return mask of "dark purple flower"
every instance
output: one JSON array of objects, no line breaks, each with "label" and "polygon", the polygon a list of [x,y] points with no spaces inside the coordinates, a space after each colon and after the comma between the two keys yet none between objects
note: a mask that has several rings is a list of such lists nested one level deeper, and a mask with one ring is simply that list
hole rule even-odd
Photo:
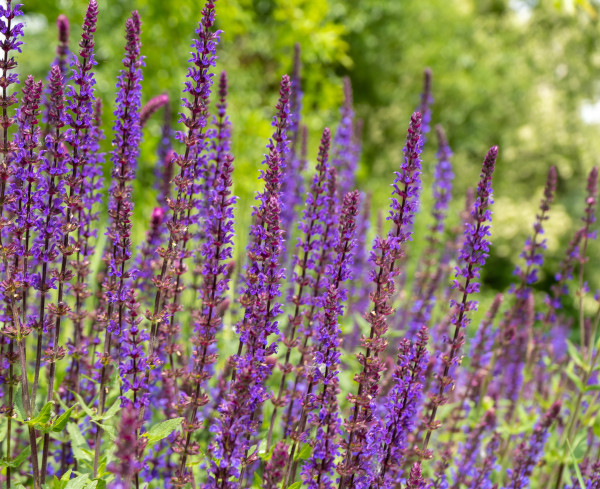
[{"label": "dark purple flower", "polygon": [[151,99],[141,108],[140,115],[140,127],[143,128],[152,115],[162,107],[169,104],[169,98],[166,93],[155,96]]}]

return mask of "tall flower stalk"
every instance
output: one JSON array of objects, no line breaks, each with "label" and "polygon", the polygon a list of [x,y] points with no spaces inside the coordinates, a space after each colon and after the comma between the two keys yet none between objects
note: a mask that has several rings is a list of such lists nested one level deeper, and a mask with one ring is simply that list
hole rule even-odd
[{"label": "tall flower stalk", "polygon": [[480,271],[488,255],[490,244],[488,238],[490,234],[491,212],[490,207],[493,203],[492,190],[492,179],[498,152],[497,146],[493,146],[489,151],[483,163],[481,177],[477,189],[477,196],[472,212],[473,222],[466,225],[465,234],[465,240],[459,255],[459,264],[456,268],[455,276],[451,287],[459,292],[462,296],[459,301],[452,299],[450,305],[452,313],[451,324],[454,328],[453,336],[447,340],[449,350],[441,355],[442,372],[437,375],[433,391],[430,395],[430,406],[425,422],[426,433],[420,451],[420,456],[424,458],[431,458],[431,452],[427,450],[432,433],[440,426],[436,416],[439,407],[448,401],[447,394],[453,389],[455,380],[455,369],[460,363],[459,353],[464,343],[464,330],[469,323],[468,313],[476,308],[477,302],[471,299],[472,294],[479,292],[480,284],[476,281],[480,276]]},{"label": "tall flower stalk", "polygon": [[418,199],[420,187],[421,114],[417,112],[411,116],[404,152],[404,160],[394,182],[389,220],[394,224],[386,238],[376,238],[371,256],[371,261],[375,268],[370,272],[370,279],[375,285],[375,290],[371,295],[373,309],[365,314],[365,318],[370,325],[369,337],[363,336],[361,343],[366,352],[356,355],[363,370],[354,377],[358,385],[357,395],[349,395],[348,400],[355,406],[345,423],[347,438],[342,445],[344,451],[343,460],[336,469],[340,475],[339,489],[353,486],[354,478],[363,476],[369,471],[370,463],[366,440],[374,406],[373,403],[378,394],[380,376],[385,367],[384,362],[380,355],[387,347],[386,333],[388,328],[387,318],[392,312],[391,301],[394,291],[395,266],[402,254],[405,243],[411,239],[414,214],[418,207]]},{"label": "tall flower stalk", "polygon": [[[147,361],[141,353],[140,343],[144,341],[145,333],[139,331],[138,307],[134,291],[131,287],[133,276],[127,264],[131,258],[131,218],[133,211],[133,203],[131,199],[131,183],[135,176],[141,138],[140,111],[142,68],[143,60],[140,55],[141,20],[136,10],[126,22],[126,43],[122,69],[117,86],[118,90],[116,102],[113,149],[111,157],[113,183],[110,191],[109,208],[110,226],[107,231],[109,243],[105,259],[107,266],[107,275],[103,285],[106,298],[106,327],[103,352],[100,360],[99,414],[104,414],[107,392],[105,388],[111,355],[111,341],[114,336],[123,342],[119,371],[123,382],[122,393],[133,392],[133,400],[121,395],[122,406],[132,402],[137,410],[148,404],[147,391],[143,382],[148,366]],[[96,432],[93,475],[97,474],[103,430],[99,427]]]}]

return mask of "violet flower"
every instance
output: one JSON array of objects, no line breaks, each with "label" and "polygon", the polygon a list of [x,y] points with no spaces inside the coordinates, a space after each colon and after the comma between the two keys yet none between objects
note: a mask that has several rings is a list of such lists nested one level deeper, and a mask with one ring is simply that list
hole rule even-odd
[{"label": "violet flower", "polygon": [[479,292],[480,284],[476,281],[480,276],[480,270],[487,258],[490,244],[488,238],[490,234],[491,212],[490,207],[493,202],[492,193],[492,178],[498,151],[498,146],[493,146],[489,151],[484,161],[480,181],[477,188],[477,197],[472,212],[473,222],[466,223],[465,234],[465,240],[459,255],[459,264],[455,270],[455,278],[450,286],[463,296],[460,300],[451,299],[450,304],[452,314],[451,323],[454,327],[453,337],[445,339],[449,346],[449,351],[441,356],[441,364],[444,370],[436,377],[434,389],[430,396],[430,407],[425,426],[427,431],[420,453],[424,457],[429,459],[431,455],[427,448],[432,432],[440,426],[436,419],[436,414],[439,407],[448,401],[447,395],[453,388],[455,380],[455,370],[460,361],[459,353],[464,343],[464,331],[470,320],[467,313],[477,308],[477,302],[471,299],[471,295]]},{"label": "violet flower", "polygon": [[344,80],[344,102],[340,110],[341,115],[341,119],[334,138],[332,146],[332,166],[339,172],[339,191],[340,195],[345,195],[354,187],[356,168],[358,162],[354,144],[354,114],[352,96],[352,89],[350,80],[347,76]]},{"label": "violet flower", "polygon": [[[286,163],[286,170],[282,182],[282,197],[283,201],[282,214],[282,226],[285,232],[286,242],[292,243],[293,224],[296,219],[298,207],[302,204],[305,191],[302,175],[307,163],[302,157],[301,146],[302,142],[301,117],[303,97],[301,75],[301,53],[300,44],[296,43],[294,47],[293,69],[291,79],[290,116],[290,122],[288,132],[288,138],[290,142],[290,150],[287,154]],[[292,249],[287,250],[291,253]]]},{"label": "violet flower", "polygon": [[[280,282],[285,274],[278,264],[282,246],[282,231],[280,221],[280,192],[281,178],[285,155],[279,152],[279,148],[286,148],[286,129],[288,125],[289,110],[290,78],[285,74],[281,80],[280,97],[276,107],[278,112],[275,118],[276,130],[275,137],[268,145],[269,153],[265,161],[267,169],[261,172],[260,178],[265,182],[265,189],[256,196],[260,204],[253,211],[254,221],[250,229],[250,243],[247,248],[248,262],[242,293],[242,304],[245,309],[244,319],[236,326],[240,337],[241,354],[232,359],[235,370],[235,377],[223,402],[218,408],[220,419],[211,429],[215,432],[213,451],[215,457],[211,463],[208,487],[217,487],[224,489],[239,487],[239,482],[230,480],[232,476],[236,479],[240,477],[243,461],[251,444],[251,438],[258,428],[261,406],[270,395],[264,382],[272,374],[272,366],[265,359],[276,352],[276,344],[269,342],[269,336],[279,334],[277,318],[282,311],[282,304],[276,301],[280,294]],[[245,460],[245,464],[249,464],[251,460]]]},{"label": "violet flower", "polygon": [[388,219],[392,221],[393,227],[385,239],[377,237],[373,246],[371,261],[375,268],[370,273],[369,278],[375,285],[375,291],[371,295],[373,310],[365,314],[365,318],[371,326],[369,337],[363,337],[362,344],[366,352],[356,355],[363,370],[354,377],[359,386],[357,395],[349,395],[349,401],[354,405],[353,414],[344,422],[349,437],[343,442],[344,460],[338,465],[337,470],[341,477],[339,489],[344,489],[349,482],[351,488],[355,477],[360,477],[369,470],[372,455],[366,451],[366,436],[368,432],[374,400],[378,394],[381,373],[385,367],[383,359],[378,356],[387,348],[387,317],[392,313],[391,300],[394,293],[395,262],[402,256],[404,244],[411,239],[414,214],[418,206],[418,199],[420,187],[420,156],[421,150],[420,139],[421,115],[417,112],[412,115],[404,150],[404,160],[400,171],[396,173],[396,178],[393,185],[391,210]]},{"label": "violet flower", "polygon": [[407,447],[407,438],[414,429],[417,421],[417,412],[423,396],[422,392],[425,380],[425,372],[428,362],[427,346],[429,335],[427,327],[423,326],[417,333],[414,343],[405,338],[401,340],[398,349],[398,355],[393,377],[394,384],[384,403],[385,419],[381,420],[381,425],[374,427],[372,437],[377,445],[373,448],[379,456],[379,468],[371,483],[365,486],[372,489],[379,488],[391,489],[395,487],[401,482],[403,453]]},{"label": "violet flower", "polygon": [[[311,351],[312,361],[305,367],[308,384],[305,393],[294,445],[289,458],[293,458],[298,439],[306,439],[307,435],[304,431],[307,424],[315,430],[315,439],[308,441],[314,446],[311,456],[302,469],[302,479],[311,488],[332,487],[335,464],[335,459],[338,454],[341,420],[338,410],[337,395],[339,391],[339,374],[341,334],[339,326],[339,318],[343,315],[348,293],[346,282],[352,278],[352,262],[356,246],[356,219],[359,211],[360,195],[358,191],[352,191],[344,197],[335,247],[335,258],[326,271],[328,286],[319,299],[322,308],[315,316],[316,330]],[[294,481],[296,469],[296,462],[292,467],[288,483]],[[316,394],[312,392],[314,387],[322,387],[321,392]]]}]

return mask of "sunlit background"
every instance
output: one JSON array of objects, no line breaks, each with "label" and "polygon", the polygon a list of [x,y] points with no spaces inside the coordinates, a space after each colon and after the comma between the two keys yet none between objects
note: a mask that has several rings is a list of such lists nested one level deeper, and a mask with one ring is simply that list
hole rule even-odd
[{"label": "sunlit background", "polygon": [[[511,273],[534,218],[548,167],[557,165],[559,176],[558,196],[547,225],[549,256],[545,270],[554,270],[584,208],[585,173],[600,161],[600,80],[599,3],[581,1],[435,0],[318,0],[218,0],[217,25],[222,31],[217,70],[227,70],[230,82],[230,113],[234,126],[233,151],[236,158],[235,193],[241,197],[238,230],[243,234],[267,138],[281,74],[291,71],[294,43],[302,48],[304,104],[302,119],[310,128],[309,151],[314,161],[319,135],[324,126],[337,127],[344,75],[352,80],[357,115],[364,120],[364,151],[358,178],[360,188],[373,194],[374,212],[385,209],[393,171],[399,167],[409,115],[418,105],[424,67],[433,70],[433,123],[443,124],[455,154],[455,198],[452,217],[456,223],[466,188],[476,184],[482,158],[493,143],[501,147],[495,184],[494,247],[484,275],[488,291],[503,290],[511,283]],[[170,95],[173,112],[177,112],[191,41],[202,7],[201,0],[101,0],[97,34],[98,88],[105,103],[105,127],[111,127],[115,77],[120,67],[125,19],[131,10],[138,9],[143,21],[143,51],[146,56],[144,101],[164,91]],[[65,12],[72,24],[71,48],[75,50],[86,0],[25,0],[27,47],[19,58],[21,72],[44,78],[55,55],[57,15]],[[155,150],[160,132],[161,114],[157,114],[145,133],[140,174],[135,186],[137,240],[141,237],[154,202],[152,185]],[[428,209],[431,171],[435,162],[435,138],[430,135],[424,157],[423,208]],[[430,216],[424,211],[416,224],[417,247]],[[552,276],[542,274],[539,288],[547,287]],[[107,132],[106,151],[113,135]]]}]

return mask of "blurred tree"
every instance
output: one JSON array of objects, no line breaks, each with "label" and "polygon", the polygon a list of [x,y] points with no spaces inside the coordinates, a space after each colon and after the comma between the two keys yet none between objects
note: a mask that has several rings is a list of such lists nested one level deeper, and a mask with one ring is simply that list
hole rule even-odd
[{"label": "blurred tree", "polygon": [[[546,172],[551,164],[557,165],[560,177],[559,194],[548,224],[549,247],[556,253],[581,215],[584,174],[597,162],[600,147],[596,124],[582,120],[582,108],[597,116],[600,64],[597,3],[590,0],[535,1],[531,0],[372,0],[358,4],[352,0],[218,0],[218,26],[223,29],[217,70],[227,69],[230,80],[230,111],[234,126],[233,150],[236,157],[235,192],[243,197],[239,208],[246,209],[256,188],[256,171],[262,159],[280,75],[290,70],[294,42],[300,42],[303,51],[304,119],[309,124],[312,156],[324,125],[335,127],[342,95],[341,78],[348,73],[352,78],[358,115],[365,120],[364,156],[358,185],[374,194],[374,208],[385,206],[392,172],[398,167],[409,116],[418,104],[423,67],[430,66],[434,74],[433,122],[445,125],[455,155],[457,208],[466,187],[475,184],[481,160],[490,144],[500,144],[500,156],[495,185],[496,195],[493,254],[487,268],[487,279],[500,289],[508,283],[513,262],[533,221]],[[143,19],[143,50],[146,57],[144,100],[166,90],[174,110],[179,103],[191,39],[204,2],[185,0],[122,0],[100,2],[98,41],[98,88],[106,103],[105,120],[110,122],[116,72],[120,67],[125,17],[136,7]],[[72,23],[72,48],[76,46],[86,0],[26,1],[27,24],[25,41],[29,44],[20,59],[20,69],[44,78],[54,54],[56,16],[66,12]],[[143,150],[143,162],[136,188],[136,217],[146,219],[154,202],[151,194],[155,148],[160,128],[160,116],[149,123]],[[428,190],[435,149],[431,136],[424,158],[424,186]],[[424,229],[428,216],[423,214],[416,223],[417,231]],[[426,207],[430,193],[424,191],[423,200]],[[423,233],[416,232],[417,248]],[[548,261],[548,269],[554,269],[555,263]],[[247,223],[239,220],[240,230]],[[107,134],[107,149],[112,136]]]}]

